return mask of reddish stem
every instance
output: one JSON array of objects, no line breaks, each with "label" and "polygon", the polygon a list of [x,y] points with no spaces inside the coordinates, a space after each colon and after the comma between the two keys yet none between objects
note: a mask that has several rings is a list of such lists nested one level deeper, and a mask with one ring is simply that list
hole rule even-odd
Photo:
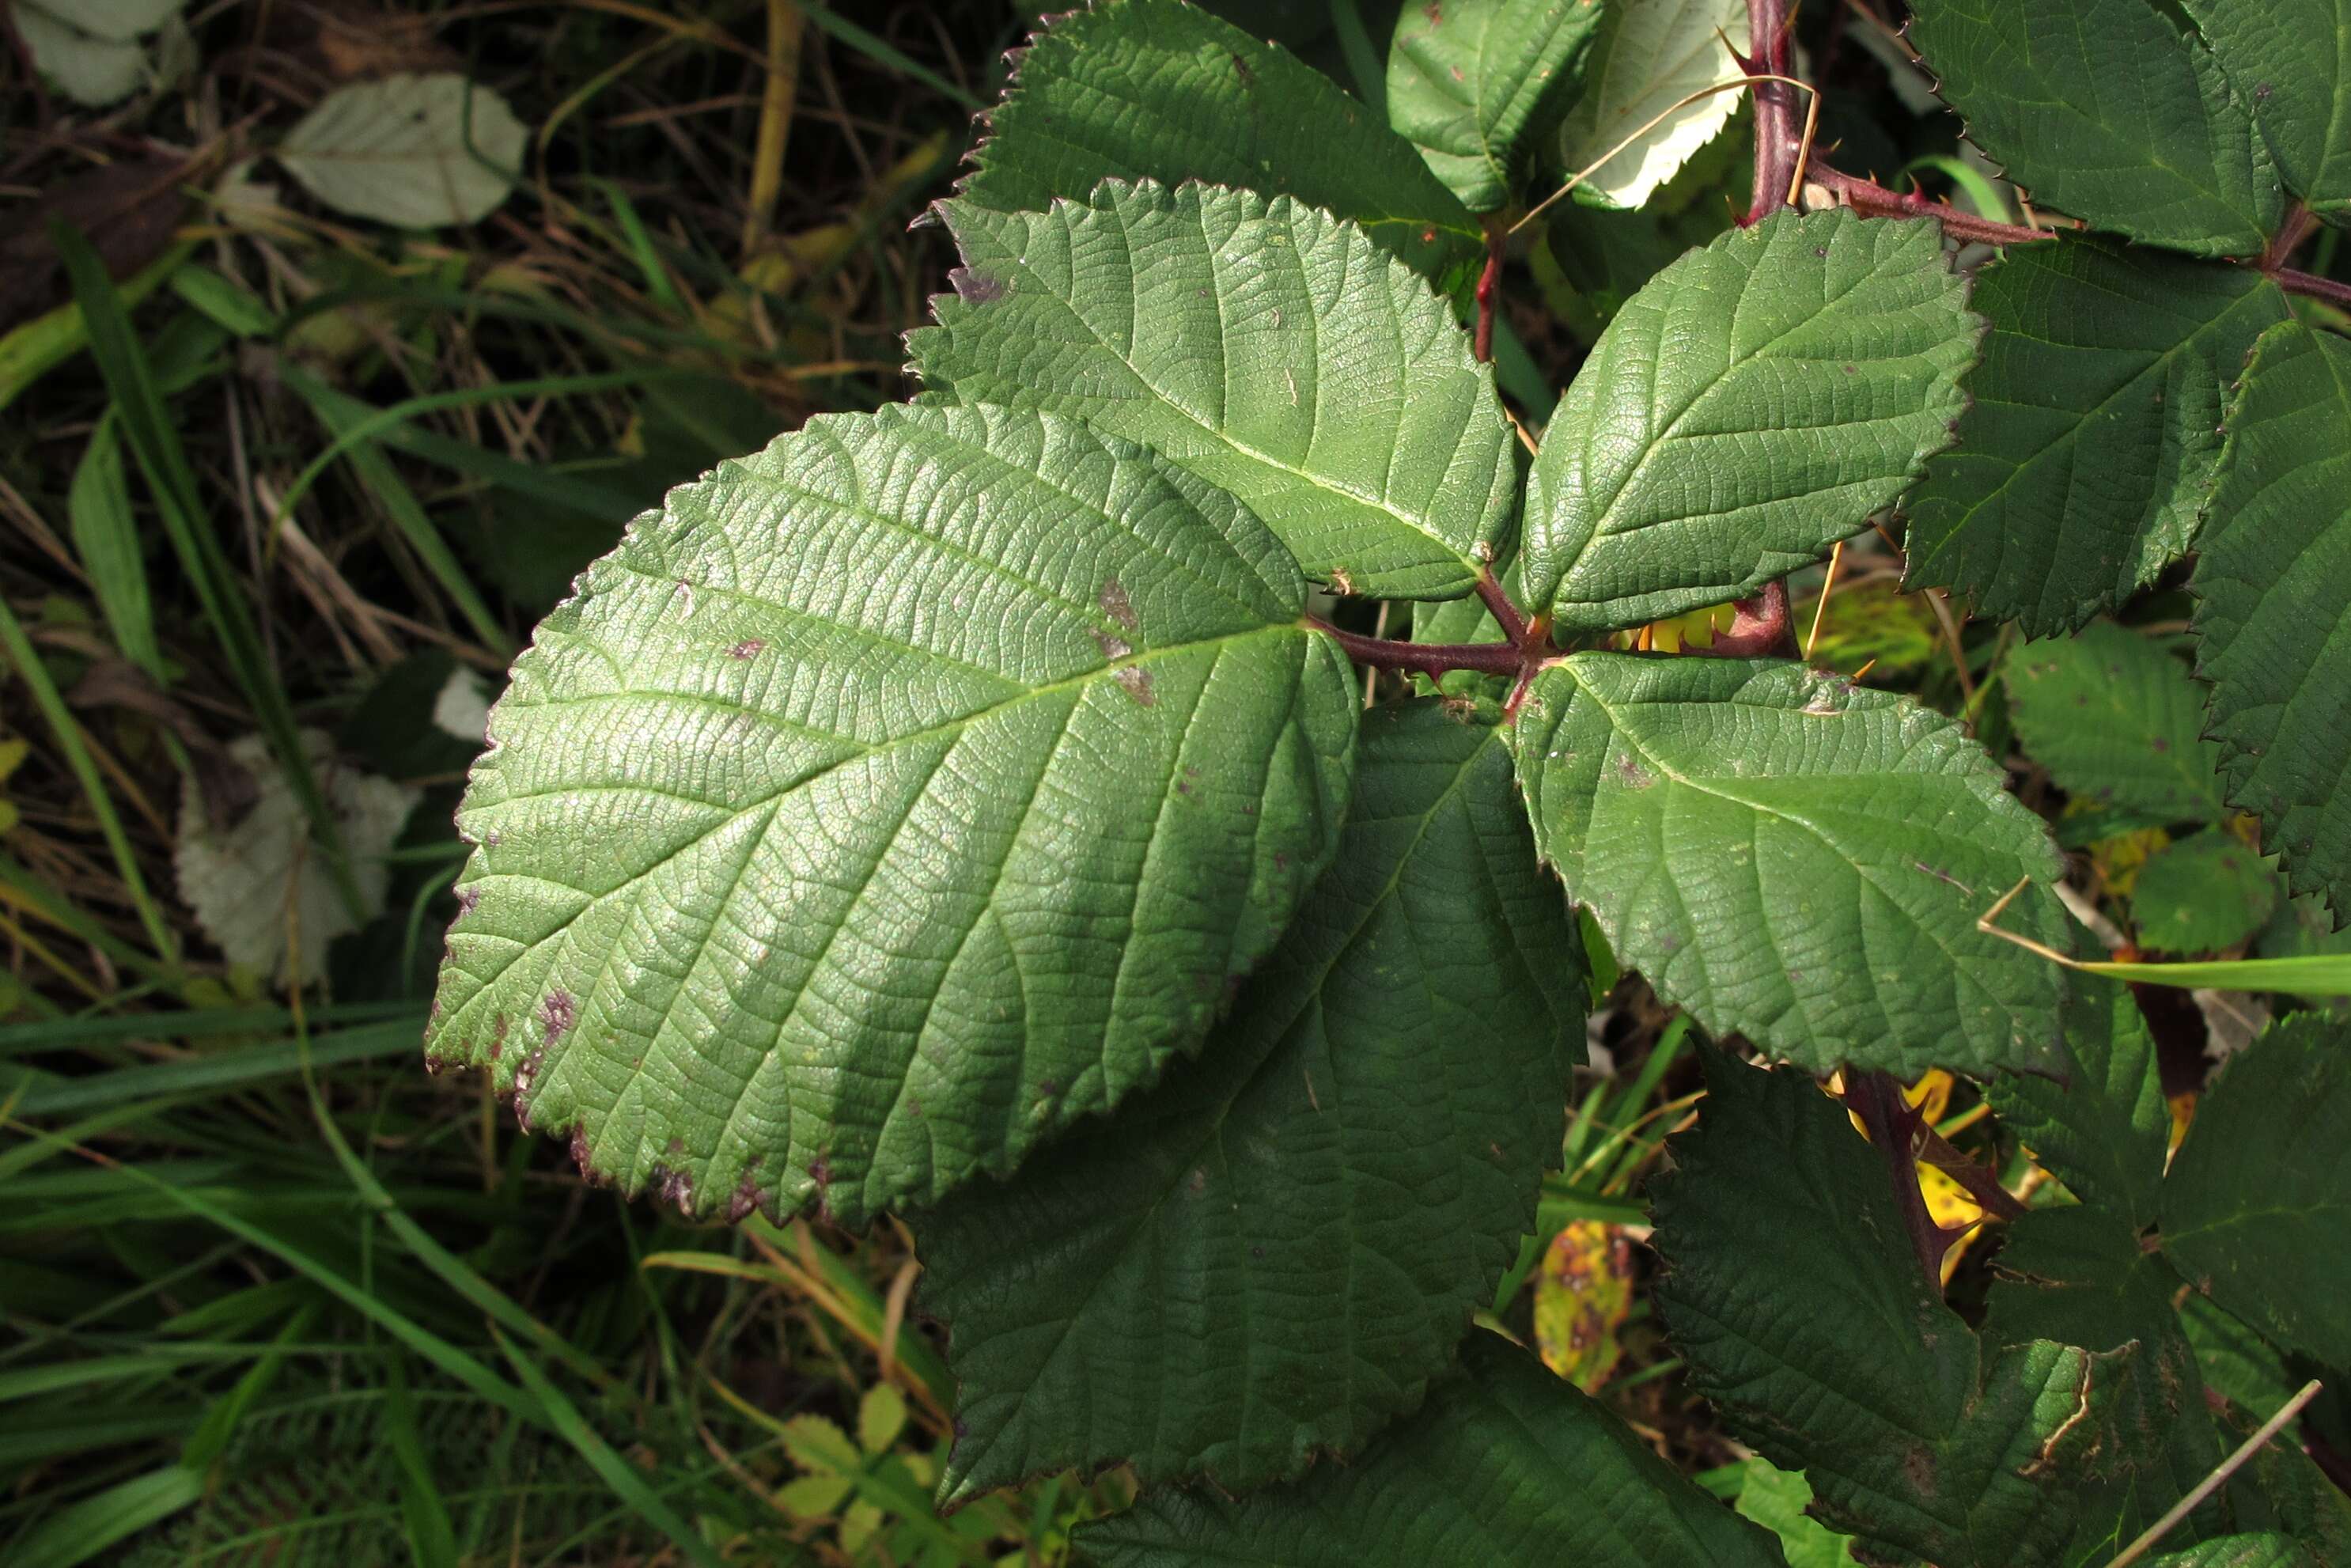
[{"label": "reddish stem", "polygon": [[1716,638],[1709,651],[1712,656],[1728,658],[1792,657],[1796,653],[1789,597],[1783,580],[1768,583],[1759,595],[1735,601],[1733,625]]},{"label": "reddish stem", "polygon": [[1940,1297],[1942,1257],[1965,1231],[1943,1229],[1932,1218],[1918,1184],[1916,1137],[1923,1123],[1923,1113],[1907,1103],[1898,1083],[1884,1072],[1846,1072],[1845,1103],[1858,1117],[1886,1164],[1896,1200],[1919,1264],[1931,1289]]},{"label": "reddish stem", "polygon": [[1524,644],[1530,627],[1525,617],[1509,597],[1489,565],[1482,569],[1475,587],[1478,594],[1504,632],[1507,639],[1513,645]]},{"label": "reddish stem", "polygon": [[2287,292],[2322,299],[2346,310],[2351,310],[2351,285],[2281,267],[2270,275]]},{"label": "reddish stem", "polygon": [[1855,210],[1866,215],[1928,218],[1939,222],[1947,231],[1962,239],[2001,245],[2043,241],[2055,237],[2052,232],[1997,222],[1960,211],[1948,204],[1891,191],[1866,179],[1847,174],[1815,160],[1809,166],[1806,178],[1842,195]]},{"label": "reddish stem", "polygon": [[1434,677],[1457,670],[1472,670],[1493,674],[1515,675],[1521,670],[1521,649],[1510,643],[1423,644],[1366,636],[1348,632],[1309,616],[1306,623],[1331,636],[1353,661],[1374,668],[1416,672]]},{"label": "reddish stem", "polygon": [[2304,204],[2297,201],[2291,206],[2283,222],[2256,264],[2260,270],[2274,276],[2317,225],[2318,220]]},{"label": "reddish stem", "polygon": [[1492,344],[1506,234],[1499,225],[1489,225],[1487,232],[1487,258],[1476,289],[1478,314],[1474,346],[1475,359],[1481,363],[1491,362]]},{"label": "reddish stem", "polygon": [[[1741,226],[1752,225],[1785,204],[1799,152],[1796,118],[1791,90],[1784,82],[1758,82],[1751,89],[1756,112],[1754,187],[1750,209]],[[1747,0],[1752,56],[1739,57],[1740,68],[1749,75],[1788,75],[1788,9],[1783,0]]]}]

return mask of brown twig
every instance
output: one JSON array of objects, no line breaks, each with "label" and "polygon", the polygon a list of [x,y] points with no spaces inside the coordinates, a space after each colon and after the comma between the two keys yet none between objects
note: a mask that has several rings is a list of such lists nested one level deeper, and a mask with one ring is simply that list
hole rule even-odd
[{"label": "brown twig", "polygon": [[1886,1164],[1896,1203],[1929,1288],[1940,1296],[1942,1261],[1945,1252],[1965,1234],[1965,1228],[1947,1229],[1938,1224],[1928,1208],[1917,1177],[1917,1136],[1924,1122],[1923,1112],[1908,1103],[1899,1084],[1886,1072],[1847,1072],[1844,1103],[1856,1115]]},{"label": "brown twig", "polygon": [[2051,231],[1998,222],[1961,211],[1949,204],[1891,191],[1867,179],[1852,175],[1815,160],[1809,171],[1811,180],[1840,196],[1857,212],[1872,216],[1929,218],[1941,224],[1948,232],[1959,238],[2000,245],[2043,241],[2055,237]]},{"label": "brown twig", "polygon": [[1493,674],[1516,675],[1520,672],[1522,657],[1520,648],[1509,643],[1444,644],[1424,644],[1372,637],[1346,631],[1310,616],[1305,623],[1332,638],[1353,661],[1375,668],[1420,673],[1432,678],[1457,670],[1472,670]]},{"label": "brown twig", "polygon": [[2269,274],[2286,292],[2322,299],[2343,309],[2351,310],[2351,285],[2293,269],[2281,267]]}]

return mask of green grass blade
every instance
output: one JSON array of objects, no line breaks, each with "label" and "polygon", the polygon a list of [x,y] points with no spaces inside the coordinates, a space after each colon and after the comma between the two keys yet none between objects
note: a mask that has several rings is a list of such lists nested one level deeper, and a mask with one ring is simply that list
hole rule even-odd
[{"label": "green grass blade", "polygon": [[643,1475],[617,1454],[528,1355],[520,1354],[493,1324],[491,1331],[523,1385],[545,1409],[553,1429],[575,1448],[605,1482],[644,1521],[673,1540],[689,1560],[704,1568],[723,1568],[722,1559],[703,1536],[677,1515],[647,1482]]},{"label": "green grass blade", "polygon": [[[18,1116],[49,1116],[80,1113],[172,1095],[216,1092],[299,1074],[302,1070],[303,1049],[292,1041],[184,1061],[147,1064],[26,1087],[14,1110]],[[416,1052],[423,1028],[422,1018],[413,1015],[396,1021],[340,1032],[319,1042],[309,1052],[314,1064],[341,1066]]]},{"label": "green grass blade", "polygon": [[153,949],[165,964],[176,967],[178,949],[171,930],[142,874],[121,822],[76,721],[10,606],[0,599],[0,645],[16,668],[55,736],[69,767],[82,789]]},{"label": "green grass blade", "polygon": [[8,1560],[12,1568],[72,1568],[93,1560],[124,1540],[199,1500],[205,1490],[201,1476],[176,1462],[109,1488],[53,1515],[28,1539],[12,1547]]},{"label": "green grass blade", "polygon": [[2178,988],[2281,992],[2307,996],[2351,996],[2351,953],[2280,957],[2161,963],[2106,961],[2079,963],[2081,970],[2127,981]]},{"label": "green grass blade", "polygon": [[201,494],[122,300],[109,280],[102,262],[79,232],[61,225],[53,226],[53,236],[88,322],[91,350],[113,395],[115,410],[184,570],[218,638],[228,664],[329,861],[340,894],[354,919],[364,925],[365,912],[337,825],[298,736],[290,702],[269,664],[249,610],[215,538],[206,527]]},{"label": "green grass blade", "polygon": [[886,68],[899,73],[943,95],[967,110],[979,112],[987,107],[975,96],[917,62],[873,33],[835,13],[820,0],[803,0],[800,9],[807,20],[820,30]]},{"label": "green grass blade", "polygon": [[[0,336],[0,410],[4,410],[47,372],[89,346],[90,338],[82,305],[77,301],[69,301]],[[126,307],[141,301],[179,267],[196,248],[193,243],[182,241],[118,287]]]},{"label": "green grass blade", "polygon": [[125,657],[160,683],[164,682],[164,667],[155,629],[152,601],[114,417],[110,413],[99,421],[71,481],[68,496],[69,533],[117,645]]},{"label": "green grass blade", "polygon": [[[350,421],[334,410],[312,401],[313,411],[336,439],[329,451],[339,453],[350,465],[362,490],[376,497],[402,537],[455,606],[486,648],[503,653],[511,652],[511,640],[415,495],[374,442],[357,439],[345,447],[341,438],[366,420]],[[287,507],[280,507],[279,517],[289,515]]]}]

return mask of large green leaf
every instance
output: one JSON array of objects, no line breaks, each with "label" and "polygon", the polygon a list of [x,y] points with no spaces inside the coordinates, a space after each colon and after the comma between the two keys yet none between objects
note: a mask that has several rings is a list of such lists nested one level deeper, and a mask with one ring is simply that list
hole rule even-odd
[{"label": "large green leaf", "polygon": [[1980,367],[1967,379],[1972,403],[1959,422],[1959,444],[1933,458],[1907,507],[1907,579],[1967,593],[1987,616],[2016,620],[2035,633],[2071,629],[2147,584],[2190,547],[2218,460],[2225,392],[2261,331],[2290,315],[2283,291],[2253,269],[2221,267],[2102,239],[2069,237],[2014,248],[1980,273],[1972,303],[1991,322]]},{"label": "large green leaf", "polygon": [[1991,1353],[1931,1286],[1909,1247],[1883,1159],[1855,1132],[1845,1112],[1801,1074],[1755,1071],[1724,1053],[1704,1052],[1708,1092],[1697,1131],[1674,1139],[1675,1167],[1651,1184],[1656,1246],[1665,1262],[1656,1304],[1698,1390],[1714,1400],[1731,1431],[1781,1467],[1804,1470],[1823,1519],[1887,1555],[1915,1555],[1948,1568],[2039,1568],[2069,1537],[2082,1469],[2107,1436],[2105,1411],[2127,1360],[2040,1340]]},{"label": "large green leaf", "polygon": [[2211,685],[2210,732],[2221,745],[2231,802],[2261,814],[2264,848],[2281,853],[2296,893],[2322,893],[2338,914],[2351,905],[2351,340],[2290,322],[2263,335],[2231,413],[2220,477],[2194,579],[2199,672]]},{"label": "large green leaf", "polygon": [[912,333],[908,346],[925,381],[962,401],[1036,403],[1136,440],[1238,497],[1288,543],[1311,577],[1370,596],[1419,598],[1467,593],[1484,561],[1507,546],[1517,503],[1517,444],[1491,382],[1447,305],[1356,226],[1289,199],[1202,186],[1104,183],[1087,204],[1059,202],[1048,213],[999,213],[959,200],[939,207],[964,256],[955,294],[933,301],[938,326]]},{"label": "large green leaf", "polygon": [[2206,47],[2165,6],[2142,0],[1915,0],[1909,37],[1938,78],[1939,91],[1967,120],[1970,137],[2042,203],[2137,240],[2204,256],[2257,256],[2279,220],[2283,204],[2274,166],[2249,112]]},{"label": "large green leaf", "polygon": [[2267,923],[2280,901],[2280,882],[2273,869],[2227,829],[2215,827],[2187,836],[2155,852],[2138,870],[2129,900],[2138,946],[2154,952],[2179,955],[2210,954],[2245,942]]},{"label": "large green leaf", "polygon": [[898,409],[822,420],[666,497],[543,624],[497,706],[459,820],[473,851],[427,1042],[434,1061],[487,1066],[533,1122],[572,1134],[583,1166],[632,1189],[649,1183],[694,1214],[825,1206],[852,1224],[895,1200],[935,1197],[975,1171],[1007,1171],[1035,1142],[1150,1082],[1173,1055],[1195,1048],[1237,978],[1268,951],[1335,844],[1346,799],[1355,714],[1344,660],[1300,620],[1305,584],[1282,547],[1238,504],[1136,448],[1057,417],[1000,409]]},{"label": "large green leaf", "polygon": [[[2052,882],[2061,868],[2041,822],[2001,789],[2001,774],[1953,722],[1909,699],[1787,663],[1585,653],[1553,662],[1535,679],[1514,729],[1519,768],[1540,847],[1578,902],[1590,904],[1617,956],[1717,1035],[1738,1032],[1774,1053],[1823,1071],[1846,1063],[1914,1074],[1936,1064],[1973,1071],[2052,1066],[2058,1061],[2060,977],[2055,966],[1975,928],[1980,915],[2023,877]],[[2053,896],[2035,886],[2004,916],[2014,927],[2062,941]]]},{"label": "large green leaf", "polygon": [[1973,361],[1982,324],[1966,307],[1966,283],[1949,268],[1937,226],[1922,221],[1865,220],[1847,211],[1775,214],[1751,228],[1729,232],[1661,271],[1616,314],[1550,423],[1529,480],[1524,565],[1530,595],[1568,632],[1622,628],[1745,595],[1820,557],[1900,496],[1928,455],[1946,444],[1965,401],[1957,378]]},{"label": "large green leaf", "polygon": [[1541,1172],[1558,1164],[1568,1071],[1582,1056],[1582,967],[1573,922],[1557,885],[1539,870],[1497,731],[1429,702],[1374,709],[1364,720],[1352,809],[1336,861],[1197,1061],[1182,1063],[1113,1118],[1041,1151],[1006,1185],[968,1186],[920,1223],[927,1310],[945,1319],[960,1393],[946,1495],[957,1500],[1050,1469],[1130,1461],[1145,1482],[1205,1473],[1229,1491],[1297,1476],[1318,1452],[1351,1452],[1388,1418],[1417,1405],[1533,1225]]},{"label": "large green leaf", "polygon": [[1984,1091],[2004,1127],[2023,1141],[2035,1158],[2085,1202],[2120,1212],[2137,1232],[2154,1222],[2170,1124],[2154,1040],[2127,986],[2099,976],[2074,976],[2064,1012],[2066,1056],[2063,1081],[2021,1074],[1994,1079]]},{"label": "large green leaf", "polygon": [[2111,1410],[2114,1448],[2098,1458],[2100,1469],[2140,1469],[2139,1501],[2142,1528],[2223,1457],[2219,1436],[2207,1408],[2196,1355],[2170,1301],[2181,1282],[2162,1259],[2144,1252],[2137,1231],[2127,1214],[2102,1207],[2073,1206],[2032,1210],[2008,1226],[1994,1264],[1999,1278],[1990,1292],[1981,1332],[1987,1342],[1999,1347],[2043,1340],[2114,1352],[2136,1342],[2138,1354],[2121,1362]]},{"label": "large green leaf", "polygon": [[1323,1464],[1299,1484],[1233,1500],[1213,1493],[1147,1492],[1135,1509],[1082,1531],[1080,1543],[1104,1568],[1190,1568],[1208,1563],[1283,1568],[1414,1568],[1486,1563],[1639,1564],[1643,1568],[1782,1568],[1771,1537],[1712,1500],[1655,1455],[1613,1414],[1524,1354],[1480,1333],[1465,1350],[1463,1375],[1433,1392],[1424,1409],[1350,1465]]},{"label": "large green leaf", "polygon": [[1499,210],[1510,201],[1524,144],[1541,132],[1544,116],[1565,100],[1606,8],[1597,0],[1452,0],[1400,8],[1387,63],[1386,97],[1390,123],[1420,148],[1429,166],[1472,212]]},{"label": "large green leaf", "polygon": [[[2105,1207],[2071,1206],[2031,1211],[2015,1221],[2002,1236],[1981,1333],[1987,1345],[2001,1346],[2044,1339],[2101,1351],[2131,1351],[2115,1358],[2108,1426],[2098,1452],[2085,1458],[2091,1483],[2079,1488],[2072,1536],[2058,1561],[2080,1568],[2102,1568],[2206,1476],[2223,1455],[2220,1431],[2206,1403],[2198,1359],[2171,1301],[2185,1289],[2166,1262],[2145,1252],[2130,1219]],[[2228,1510],[2217,1500],[2194,1511],[2169,1539],[2180,1545],[2227,1526]]]},{"label": "large green leaf", "polygon": [[1748,12],[1742,0],[1617,0],[1605,5],[1606,14],[1586,72],[1586,88],[1562,122],[1561,162],[1573,174],[1607,155],[1577,191],[1620,208],[1638,208],[1720,131],[1738,107],[1740,93],[1726,91],[1682,102],[1709,86],[1739,79],[1741,73],[1723,41],[1744,52],[1751,47]]},{"label": "large green leaf", "polygon": [[1406,141],[1320,71],[1184,0],[1115,0],[1070,12],[1040,31],[1018,58],[1012,86],[993,113],[962,193],[977,204],[1006,211],[1044,211],[1055,196],[1084,201],[1103,178],[1204,183],[1290,195],[1359,223],[1415,268],[1435,277],[1477,263],[1485,246],[1478,223]]},{"label": "large green leaf", "polygon": [[2351,0],[2181,0],[2242,101],[2247,101],[2290,190],[2315,212],[2337,215],[2351,212]]},{"label": "large green leaf", "polygon": [[2195,1123],[2163,1186],[2160,1225],[2165,1250],[2184,1275],[2225,1308],[2286,1346],[2335,1366],[2351,1366],[2351,1318],[2343,1306],[2351,1292],[2351,1026],[2301,1013],[2273,1026],[2230,1061],[2199,1104]]},{"label": "large green leaf", "polygon": [[2220,792],[2220,750],[2201,737],[2204,695],[2183,663],[2148,637],[2101,621],[2073,636],[2016,644],[2002,663],[2003,683],[2016,734],[2029,752],[2069,795],[2160,822],[2217,820],[2225,813]]}]

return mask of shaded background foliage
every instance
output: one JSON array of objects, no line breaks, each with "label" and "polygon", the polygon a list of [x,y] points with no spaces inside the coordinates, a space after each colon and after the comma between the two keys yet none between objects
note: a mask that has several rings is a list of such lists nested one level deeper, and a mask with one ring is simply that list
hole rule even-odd
[{"label": "shaded background foliage", "polygon": [[[943,1517],[933,1507],[953,1394],[903,1230],[692,1225],[590,1186],[561,1152],[520,1135],[478,1080],[417,1073],[415,1051],[460,852],[448,824],[486,699],[529,626],[662,491],[825,410],[869,408],[907,395],[903,343],[955,258],[944,230],[905,223],[948,186],[1033,15],[1015,5],[528,5],[215,4],[143,32],[131,88],[93,105],[28,69],[31,0],[18,0],[0,91],[0,593],[9,634],[0,735],[0,1549],[11,1562],[1060,1562],[1073,1523],[1124,1505],[1129,1478],[1050,1479]],[[1751,1463],[1688,1389],[1652,1317],[1641,1182],[1702,1091],[1690,1029],[1601,960],[1592,1057],[1537,1226],[1490,1313],[1629,1421],[1650,1449],[1762,1517],[1795,1520],[1784,1477]],[[2216,801],[2140,810],[2069,784],[2061,739],[2037,740],[2034,690],[2073,676],[1933,592],[1902,594],[1899,551],[1873,535],[1846,552],[1814,656],[1969,720],[1995,756],[2015,756],[2023,800],[2054,819],[2098,906],[2134,931],[2210,911],[2210,860],[2243,845]],[[1504,270],[1500,382],[1521,417],[1539,424],[1624,298],[1747,206],[1746,109],[1640,212],[1555,207]],[[502,95],[525,130],[520,181],[477,221],[404,234],[349,212],[266,153],[340,88],[457,71]],[[1798,37],[1840,167],[1918,180],[2001,219],[2021,211],[1902,61],[1896,6],[1855,3],[1802,16]],[[381,885],[347,889],[323,870],[287,949],[282,875],[250,951],[231,953],[188,850],[305,809],[268,759],[301,729],[326,806],[354,841],[377,831]],[[1219,8],[1358,89],[1395,28],[1395,5],[1230,0]],[[2191,1104],[2212,1051],[2249,1033],[2248,1003],[2146,992],[2167,1091]],[[2342,940],[2273,888],[2267,904],[2180,947],[2294,952]],[[2199,1347],[2207,1377],[2251,1406],[2305,1371],[2216,1325]],[[1966,1088],[1922,1086],[1935,1121],[2023,1188],[2036,1177]],[[2128,601],[2130,624],[2159,636],[2185,622],[2180,568]],[[2351,1426],[2332,1395],[2304,1422],[2310,1452],[2341,1479]],[[1973,1314],[1992,1279],[1980,1244],[1955,1255],[1950,1299]],[[1644,647],[1709,634],[1702,613],[1645,630]],[[153,431],[175,431],[183,465],[154,467]],[[1786,1531],[1833,1562],[1844,1548],[1798,1521]],[[1823,593],[1818,570],[1797,580],[1800,628]],[[1929,1188],[1939,1216],[1973,1219],[1963,1195]],[[2305,265],[2342,277],[2330,229]],[[2175,845],[2159,823],[2210,815]]]}]

